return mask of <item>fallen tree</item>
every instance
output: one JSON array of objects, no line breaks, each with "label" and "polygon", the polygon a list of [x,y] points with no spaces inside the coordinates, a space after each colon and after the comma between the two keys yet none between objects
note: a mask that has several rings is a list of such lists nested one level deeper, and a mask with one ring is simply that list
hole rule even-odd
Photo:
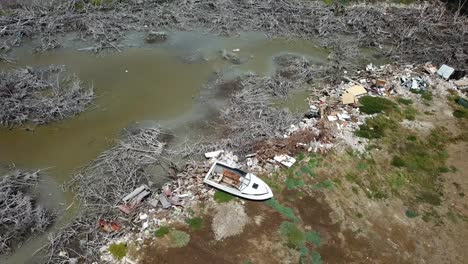
[{"label": "fallen tree", "polygon": [[64,67],[52,66],[46,69],[38,69],[26,68],[9,71],[0,72],[0,126],[12,127],[26,123],[43,124],[71,117],[85,110],[86,106],[94,99],[94,92],[92,88],[85,87],[81,81],[76,77],[66,77]]},{"label": "fallen tree", "polygon": [[14,247],[24,241],[33,234],[44,232],[51,223],[55,217],[54,213],[37,204],[35,195],[32,192],[32,190],[39,180],[39,171],[26,171],[14,170],[0,177],[0,255],[9,254]]}]

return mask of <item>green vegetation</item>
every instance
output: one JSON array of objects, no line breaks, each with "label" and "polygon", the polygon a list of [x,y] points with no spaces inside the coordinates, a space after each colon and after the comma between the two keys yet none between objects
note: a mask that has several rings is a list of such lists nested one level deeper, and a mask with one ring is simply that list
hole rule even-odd
[{"label": "green vegetation", "polygon": [[385,98],[381,97],[363,96],[359,101],[362,106],[360,107],[360,111],[367,114],[374,114],[379,113],[390,110],[396,107],[395,103]]},{"label": "green vegetation", "polygon": [[321,188],[329,189],[333,189],[334,185],[332,181],[328,179],[326,180],[325,180],[316,184],[314,187],[316,189],[323,189]]},{"label": "green vegetation", "polygon": [[403,97],[398,97],[397,100],[398,103],[405,105],[409,105],[413,104],[413,100],[409,99],[401,98]]},{"label": "green vegetation", "polygon": [[[321,240],[320,235],[316,232],[311,231],[305,232],[301,229],[295,224],[291,222],[283,222],[280,226],[280,234],[287,246],[300,252],[300,263],[311,263],[306,260],[310,260],[313,263],[320,263],[321,259],[320,255],[316,252],[311,254],[309,252],[308,244],[318,246],[320,246]],[[314,258],[318,262],[314,262]]]},{"label": "green vegetation", "polygon": [[163,226],[162,226],[156,230],[155,233],[155,237],[163,237],[170,232],[170,231],[169,227]]},{"label": "green vegetation", "polygon": [[290,190],[298,188],[304,186],[304,181],[300,178],[298,177],[288,176],[286,181],[285,184],[287,188],[288,189]]},{"label": "green vegetation", "polygon": [[286,240],[287,244],[290,248],[299,249],[304,245],[305,241],[305,235],[294,223],[290,222],[283,222],[280,227],[280,233],[282,237]]},{"label": "green vegetation", "polygon": [[127,255],[127,245],[124,243],[119,243],[117,244],[111,244],[109,247],[109,251],[110,253],[115,259],[120,260]]},{"label": "green vegetation", "polygon": [[179,248],[184,247],[189,244],[190,239],[190,235],[187,233],[183,231],[177,230],[171,230],[169,234],[171,245],[173,247]]},{"label": "green vegetation", "polygon": [[191,218],[186,220],[186,223],[189,225],[192,230],[197,231],[203,229],[204,226],[203,219],[198,217],[194,217],[196,218]]},{"label": "green vegetation", "polygon": [[228,193],[221,191],[217,190],[214,195],[214,200],[218,203],[225,203],[230,201],[235,198],[234,196]]},{"label": "green vegetation", "polygon": [[319,246],[321,243],[321,239],[319,233],[312,231],[310,231],[305,233],[305,238],[306,242],[312,243],[313,244],[317,246]]},{"label": "green vegetation", "polygon": [[464,108],[459,108],[461,109],[455,109],[453,113],[454,117],[459,118],[468,118],[468,110]]},{"label": "green vegetation", "polygon": [[265,202],[266,204],[276,210],[284,216],[294,221],[299,221],[299,220],[292,209],[288,207],[286,207],[280,204],[275,198],[271,198]]},{"label": "green vegetation", "polygon": [[433,96],[432,92],[426,90],[422,90],[410,89],[411,92],[416,94],[420,94],[422,99],[426,101],[431,101],[433,100]]},{"label": "green vegetation", "polygon": [[404,109],[403,114],[405,119],[410,120],[414,120],[416,119],[416,115],[419,113],[415,108],[411,107],[408,107]]},{"label": "green vegetation", "polygon": [[395,156],[392,158],[391,165],[392,165],[396,167],[403,167],[405,166],[405,162],[404,161],[401,157],[397,156]]},{"label": "green vegetation", "polygon": [[378,115],[378,116],[367,119],[365,124],[359,126],[359,130],[354,133],[359,137],[370,139],[376,139],[381,138],[385,136],[388,130],[397,130],[398,126],[397,122],[394,120],[382,115]]},{"label": "green vegetation", "polygon": [[409,209],[408,208],[405,212],[405,215],[409,218],[414,218],[418,216],[418,213],[416,211]]},{"label": "green vegetation", "polygon": [[312,258],[311,263],[314,264],[321,264],[323,263],[321,257],[321,256],[318,252],[314,251],[313,251],[311,255]]}]

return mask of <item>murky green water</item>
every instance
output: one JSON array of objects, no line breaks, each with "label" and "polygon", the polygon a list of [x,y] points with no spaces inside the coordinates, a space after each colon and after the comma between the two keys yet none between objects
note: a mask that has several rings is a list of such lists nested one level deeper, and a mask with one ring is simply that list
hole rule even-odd
[{"label": "murky green water", "polygon": [[[75,49],[65,49],[42,54],[32,54],[26,51],[17,51],[18,66],[30,66],[54,64],[65,64],[70,72],[76,73],[81,79],[93,85],[97,95],[94,109],[89,110],[72,119],[34,128],[33,132],[22,129],[0,129],[0,163],[12,163],[21,168],[46,168],[50,178],[43,191],[44,198],[48,195],[65,209],[72,201],[72,194],[62,198],[57,194],[58,186],[70,177],[75,170],[92,160],[101,152],[109,147],[113,139],[118,138],[123,129],[136,122],[146,121],[157,122],[186,134],[201,133],[201,130],[183,128],[204,121],[210,117],[210,111],[220,106],[205,100],[198,100],[203,85],[215,71],[252,71],[262,74],[269,74],[273,69],[272,56],[286,52],[299,53],[308,56],[316,63],[323,63],[327,55],[324,51],[316,47],[315,43],[308,41],[267,40],[260,34],[244,34],[237,38],[223,38],[193,33],[172,33],[167,43],[156,45],[147,45],[105,55],[97,55],[79,52]],[[34,251],[45,243],[45,236],[31,240],[6,261],[12,263],[24,263]],[[240,57],[246,59],[246,64],[234,65],[220,57],[220,49],[232,50],[237,49]],[[187,63],[186,57],[192,57],[191,63]]]}]

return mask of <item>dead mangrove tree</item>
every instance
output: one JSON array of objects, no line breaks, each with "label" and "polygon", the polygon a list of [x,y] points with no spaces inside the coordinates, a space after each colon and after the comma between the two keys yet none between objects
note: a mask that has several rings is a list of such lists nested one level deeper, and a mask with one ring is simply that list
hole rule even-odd
[{"label": "dead mangrove tree", "polygon": [[86,106],[90,104],[94,97],[94,92],[92,88],[86,87],[76,76],[66,76],[64,67],[51,66],[45,69],[24,68],[11,71],[5,71],[0,73],[0,126],[12,127],[24,124],[24,123],[43,124],[68,118],[73,116],[85,110]]}]

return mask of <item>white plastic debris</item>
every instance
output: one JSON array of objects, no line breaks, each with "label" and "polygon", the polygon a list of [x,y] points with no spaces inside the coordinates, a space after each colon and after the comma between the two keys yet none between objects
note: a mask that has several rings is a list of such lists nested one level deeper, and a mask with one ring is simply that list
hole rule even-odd
[{"label": "white plastic debris", "polygon": [[224,152],[224,150],[217,150],[219,151],[208,152],[204,154],[207,159],[214,158],[216,158],[220,156],[220,154]]},{"label": "white plastic debris", "polygon": [[274,157],[274,160],[285,166],[289,168],[290,167],[296,162],[296,159],[287,155],[283,154],[284,155],[278,155]]},{"label": "white plastic debris", "polygon": [[449,79],[452,74],[454,73],[455,69],[445,64],[441,66],[437,72],[437,73],[445,79]]},{"label": "white plastic debris", "polygon": [[333,122],[333,121],[337,121],[338,119],[338,117],[334,115],[332,116],[327,116],[328,121]]},{"label": "white plastic debris", "polygon": [[148,218],[148,215],[143,213],[144,214],[140,214],[139,218],[140,220],[144,220]]},{"label": "white plastic debris", "polygon": [[231,51],[235,52],[239,52],[241,50],[238,48],[234,49]]},{"label": "white plastic debris", "polygon": [[146,229],[147,227],[148,229],[149,223],[147,222],[143,222],[142,226],[142,230]]}]

